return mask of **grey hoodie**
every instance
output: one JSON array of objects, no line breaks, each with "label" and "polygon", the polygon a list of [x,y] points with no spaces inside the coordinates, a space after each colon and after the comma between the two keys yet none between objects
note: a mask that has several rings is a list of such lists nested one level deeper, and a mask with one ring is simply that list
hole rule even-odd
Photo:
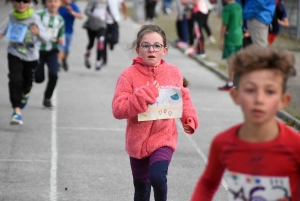
[{"label": "grey hoodie", "polygon": [[[8,30],[8,27],[9,23],[16,23],[24,25],[26,25],[28,28],[23,42],[12,42],[10,41],[7,49],[8,53],[20,58],[22,60],[27,61],[31,61],[38,60],[39,58],[39,51],[41,42],[47,42],[51,39],[45,28],[38,15],[34,13],[28,18],[23,20],[18,20],[14,17],[12,13],[10,13],[9,16],[9,21],[5,27],[4,27],[0,30],[0,34],[5,35]],[[39,30],[39,36],[34,35],[30,32],[29,27],[34,24],[36,24]]]}]

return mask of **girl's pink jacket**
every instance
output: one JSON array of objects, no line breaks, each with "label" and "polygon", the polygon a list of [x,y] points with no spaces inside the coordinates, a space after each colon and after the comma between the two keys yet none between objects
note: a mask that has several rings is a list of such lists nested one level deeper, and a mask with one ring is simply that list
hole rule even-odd
[{"label": "girl's pink jacket", "polygon": [[139,159],[144,158],[152,154],[154,151],[163,146],[167,146],[171,148],[175,151],[177,146],[177,140],[178,134],[175,119],[169,119],[148,121],[138,122],[137,115],[147,110],[149,104],[154,104],[159,94],[158,90],[152,83],[156,80],[160,86],[175,86],[181,88],[181,90],[183,101],[183,112],[181,120],[182,124],[187,124],[195,130],[198,126],[198,118],[191,99],[188,89],[183,87],[183,80],[180,69],[162,60],[160,65],[153,67],[148,67],[144,65],[141,58],[134,58],[132,65],[124,70],[118,79],[112,103],[113,116],[118,119],[127,119],[126,136],[126,150],[131,157]]}]

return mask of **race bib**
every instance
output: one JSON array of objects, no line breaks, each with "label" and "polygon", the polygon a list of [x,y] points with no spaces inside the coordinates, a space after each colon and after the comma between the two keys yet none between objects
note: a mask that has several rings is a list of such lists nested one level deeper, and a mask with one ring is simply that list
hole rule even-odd
[{"label": "race bib", "polygon": [[287,201],[291,200],[291,191],[288,177],[261,176],[257,176],[239,173],[226,170],[224,174],[224,178],[228,185],[228,201],[243,201],[247,200],[252,201]]},{"label": "race bib", "polygon": [[57,28],[47,28],[47,32],[50,37],[50,41],[52,42],[56,42],[57,40],[59,29]]},{"label": "race bib", "polygon": [[6,35],[6,37],[9,41],[13,42],[17,42],[22,43],[24,40],[28,27],[26,25],[15,23],[9,23],[8,28]]},{"label": "race bib", "polygon": [[159,89],[159,96],[156,100],[156,103],[153,104],[148,106],[148,110],[144,113],[138,114],[138,121],[145,121],[163,119],[181,118],[182,116],[182,95],[180,89],[175,87],[163,87]]}]

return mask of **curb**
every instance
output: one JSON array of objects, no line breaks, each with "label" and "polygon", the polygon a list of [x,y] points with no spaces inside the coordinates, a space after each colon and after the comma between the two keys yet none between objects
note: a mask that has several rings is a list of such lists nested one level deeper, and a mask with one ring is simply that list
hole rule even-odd
[{"label": "curb", "polygon": [[[218,64],[216,62],[204,60],[205,59],[200,59],[195,56],[187,56],[195,60],[203,66],[214,73],[222,79],[227,81],[228,80],[228,76],[222,71],[217,68]],[[300,131],[300,120],[297,119],[288,113],[282,110],[278,110],[276,116],[282,120],[288,125],[291,127],[292,127],[298,131]],[[179,49],[183,54],[184,50],[184,49],[177,46],[174,41],[173,41],[169,38],[167,38],[168,43],[170,44],[177,49]]]}]

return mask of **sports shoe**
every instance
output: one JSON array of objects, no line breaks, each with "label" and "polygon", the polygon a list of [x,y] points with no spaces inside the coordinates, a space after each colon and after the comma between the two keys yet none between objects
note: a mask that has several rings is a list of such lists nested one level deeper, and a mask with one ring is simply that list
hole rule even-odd
[{"label": "sports shoe", "polygon": [[98,70],[96,71],[101,70],[102,66],[103,66],[103,62],[101,61],[97,61],[96,66],[96,70]]},{"label": "sports shoe", "polygon": [[216,43],[216,41],[214,37],[209,37],[208,40],[208,44],[211,44],[209,43],[214,44]]},{"label": "sports shoe", "polygon": [[68,65],[65,59],[62,61],[62,68],[66,71],[68,71]]},{"label": "sports shoe", "polygon": [[53,107],[52,103],[51,105],[51,100],[49,99],[44,99],[43,104],[44,107],[50,109],[54,108]]},{"label": "sports shoe", "polygon": [[195,54],[195,49],[193,48],[189,48],[185,50],[184,54],[189,55],[190,56]]},{"label": "sports shoe", "polygon": [[89,61],[89,57],[86,53],[84,56],[85,61],[85,65],[89,70],[91,68],[90,59]]},{"label": "sports shoe", "polygon": [[204,53],[200,54],[198,54],[195,56],[199,59],[203,59],[206,58],[206,54]]},{"label": "sports shoe", "polygon": [[183,49],[187,48],[187,43],[180,41],[179,40],[176,44],[179,48],[183,48]]},{"label": "sports shoe", "polygon": [[229,87],[228,83],[225,83],[227,84],[221,87],[218,87],[218,90],[224,91],[228,91],[234,88],[234,85],[230,86]]},{"label": "sports shoe", "polygon": [[27,104],[29,97],[29,93],[28,93],[24,95],[23,96],[21,102],[20,109],[24,109]]},{"label": "sports shoe", "polygon": [[23,123],[21,115],[15,112],[13,112],[10,123],[12,125],[22,125]]}]

